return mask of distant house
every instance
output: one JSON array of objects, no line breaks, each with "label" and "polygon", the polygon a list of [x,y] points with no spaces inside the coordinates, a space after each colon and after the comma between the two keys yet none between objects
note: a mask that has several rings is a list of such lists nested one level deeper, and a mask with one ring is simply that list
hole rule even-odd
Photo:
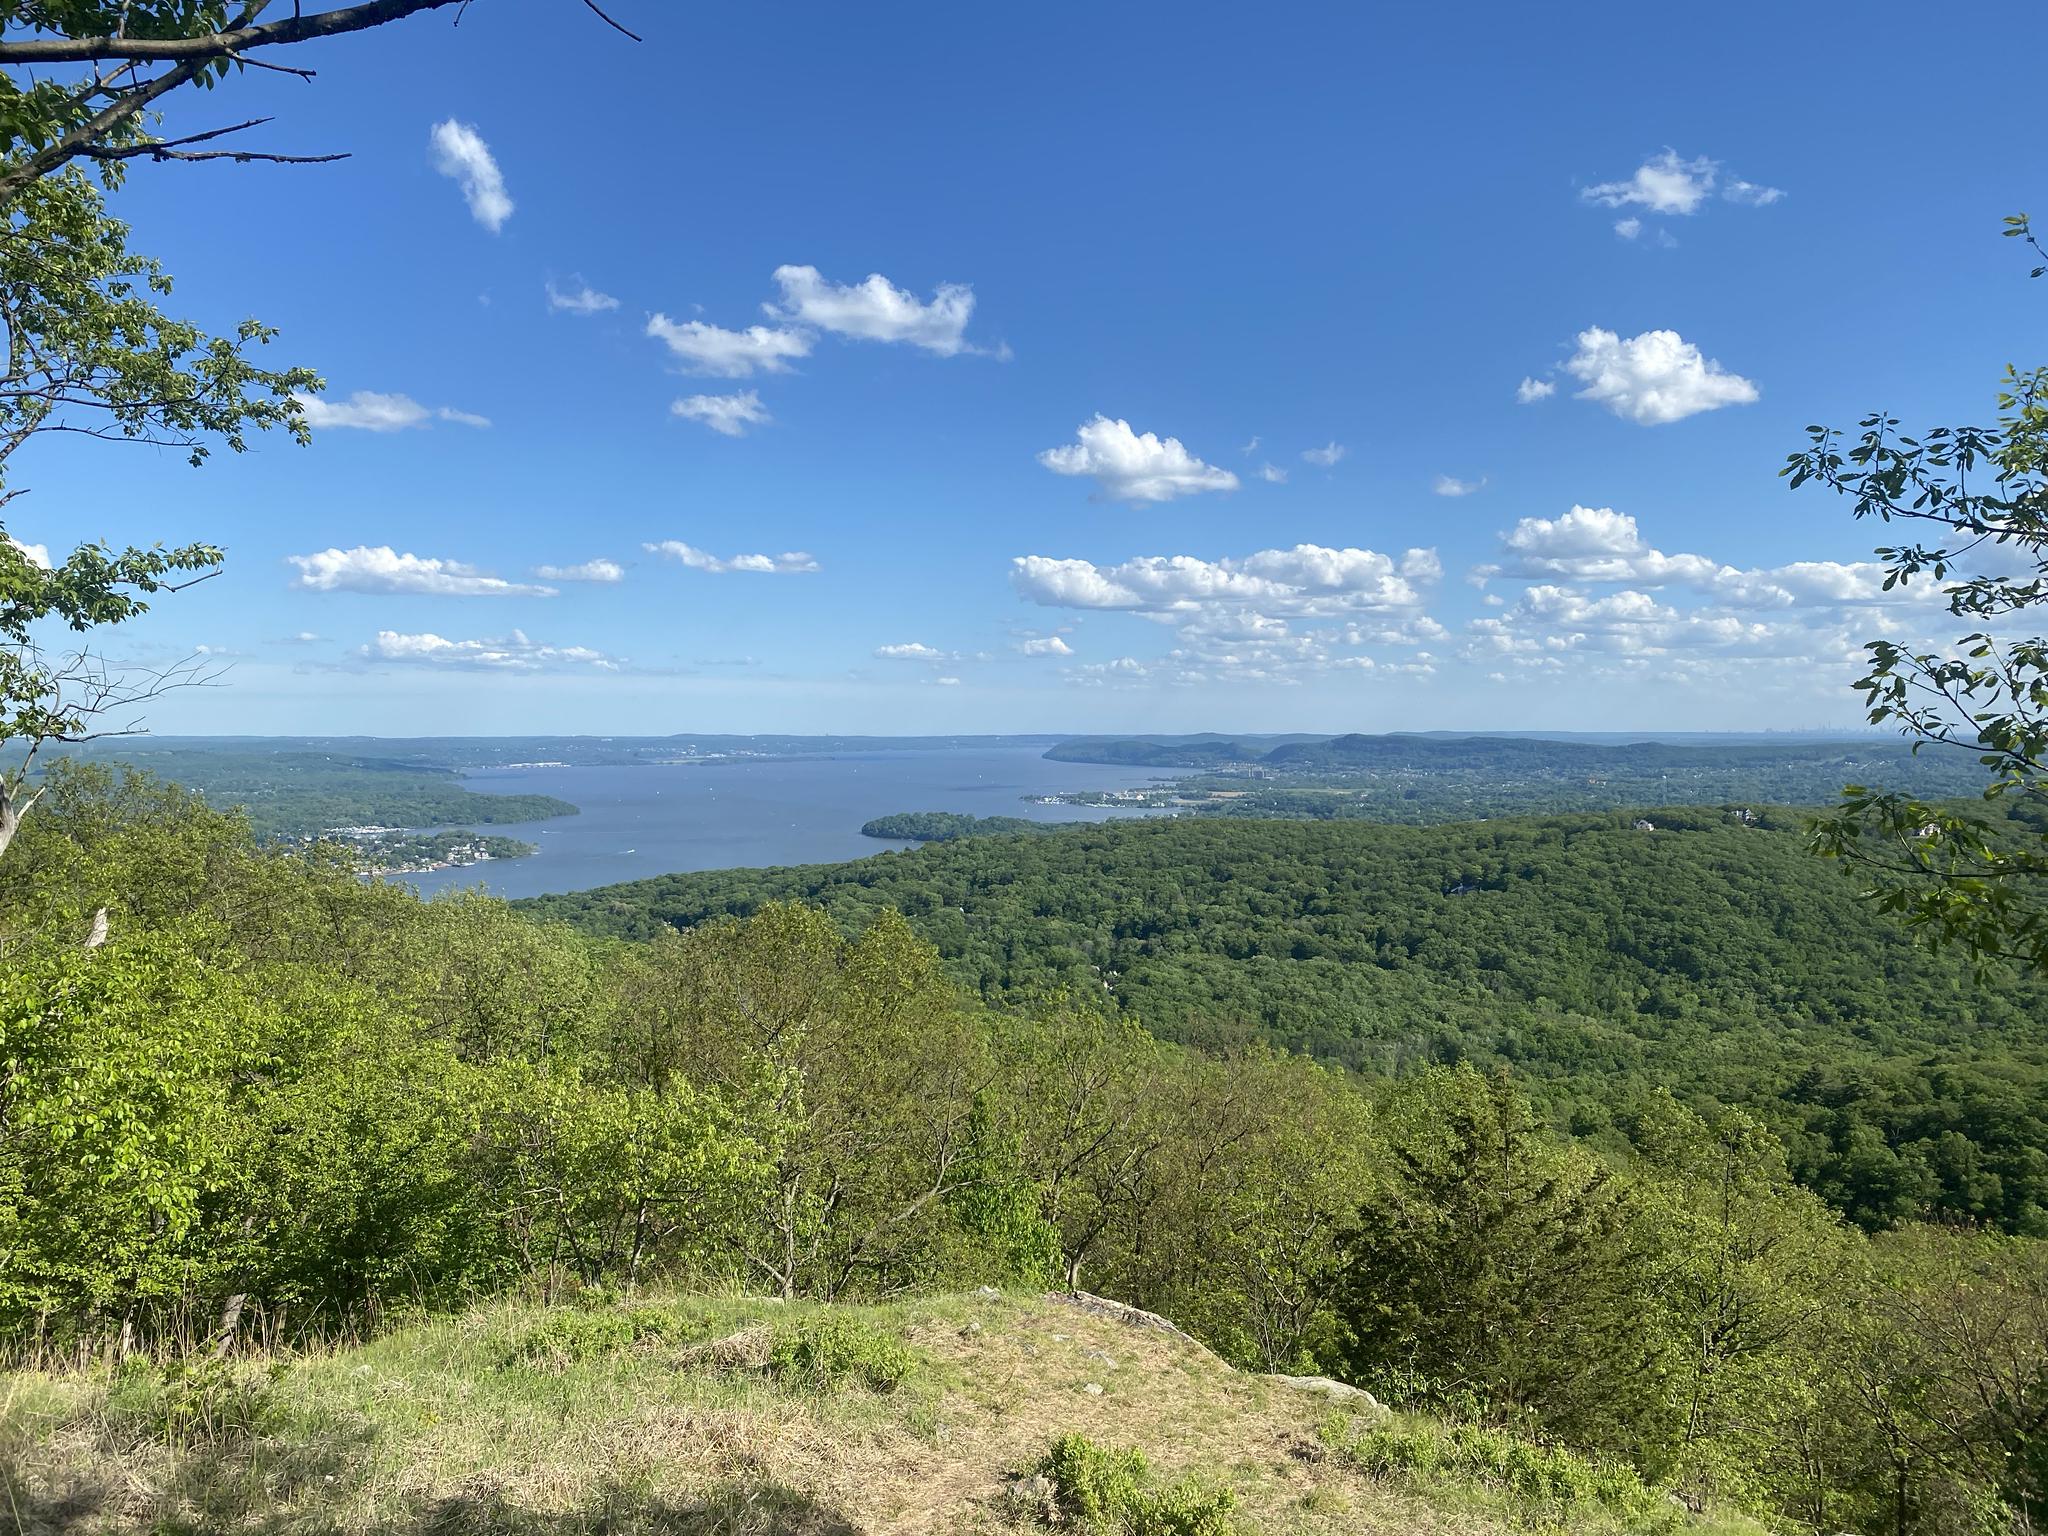
[{"label": "distant house", "polygon": [[1642,832],[1652,832],[1656,831],[1655,824],[1645,819],[1636,819],[1632,825],[1634,830]]}]

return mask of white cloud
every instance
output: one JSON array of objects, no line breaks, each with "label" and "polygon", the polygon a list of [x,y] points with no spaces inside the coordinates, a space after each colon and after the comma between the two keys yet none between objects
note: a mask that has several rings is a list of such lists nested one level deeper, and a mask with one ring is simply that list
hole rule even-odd
[{"label": "white cloud", "polygon": [[1289,472],[1266,461],[1257,472],[1260,479],[1266,482],[1276,484],[1283,484],[1287,482]]},{"label": "white cloud", "polygon": [[690,372],[722,377],[748,377],[755,372],[782,373],[790,371],[789,360],[809,355],[812,343],[806,332],[755,325],[738,332],[695,320],[678,322],[658,312],[649,317],[645,334],[663,341]]},{"label": "white cloud", "polygon": [[570,565],[543,565],[536,568],[533,574],[544,580],[606,584],[618,583],[623,579],[624,566],[609,559],[600,558]]},{"label": "white cloud", "polygon": [[1111,566],[1033,555],[1012,560],[1012,583],[1022,596],[1042,606],[1129,611],[1177,623],[1228,618],[1242,631],[1253,619],[1270,634],[1288,617],[1329,617],[1358,612],[1397,612],[1418,608],[1422,600],[1418,585],[1435,580],[1441,569],[1434,550],[1412,550],[1400,560],[1372,550],[1301,545],[1211,561],[1188,555],[1140,557]]},{"label": "white cloud", "polygon": [[587,316],[614,310],[619,307],[619,300],[610,295],[600,292],[578,278],[574,291],[560,291],[551,279],[546,284],[546,296],[549,310]]},{"label": "white cloud", "polygon": [[39,543],[26,543],[9,536],[4,536],[7,544],[13,547],[31,566],[43,570],[54,569],[47,545]]},{"label": "white cloud", "polygon": [[1256,452],[1261,444],[1262,439],[1260,435],[1256,434],[1241,448],[1241,453],[1248,456]]},{"label": "white cloud", "polygon": [[956,653],[947,651],[918,642],[878,645],[872,654],[879,659],[912,661],[936,664],[956,662],[962,658]]},{"label": "white cloud", "polygon": [[302,645],[323,643],[326,637],[314,632],[302,630],[291,635],[282,637],[269,643],[283,645]]},{"label": "white cloud", "polygon": [[1581,194],[1584,200],[1609,207],[1639,205],[1659,214],[1691,215],[1714,189],[1718,163],[1705,157],[1684,161],[1670,148],[1640,165],[1629,179],[1586,187]]},{"label": "white cloud", "polygon": [[1322,447],[1303,451],[1301,457],[1305,462],[1322,467],[1332,467],[1347,455],[1348,448],[1333,441]]},{"label": "white cloud", "polygon": [[376,432],[395,432],[423,426],[436,419],[483,429],[491,424],[487,417],[450,407],[427,408],[405,394],[359,390],[339,401],[308,395],[293,396],[309,426],[316,430],[355,429]]},{"label": "white cloud", "polygon": [[588,647],[551,645],[534,642],[518,629],[503,638],[452,640],[430,632],[411,634],[384,630],[368,645],[361,647],[357,654],[364,660],[474,670],[528,673],[550,670],[580,671],[586,669],[618,671],[623,661]]},{"label": "white cloud", "polygon": [[1070,656],[1074,654],[1073,648],[1060,636],[1052,635],[1022,641],[1017,648],[1024,656]]},{"label": "white cloud", "polygon": [[1768,206],[1782,199],[1787,194],[1781,189],[1737,179],[1731,181],[1723,188],[1722,195],[1725,201],[1754,206]]},{"label": "white cloud", "polygon": [[[1124,612],[1170,631],[1173,648],[1150,663],[1128,658],[1067,668],[1064,675],[1072,683],[1093,686],[1148,680],[1184,687],[1214,683],[1295,685],[1317,673],[1347,671],[1397,677],[1434,670],[1436,659],[1419,646],[1449,637],[1445,628],[1422,610],[1426,593],[1441,578],[1441,561],[1434,549],[1413,548],[1400,555],[1306,544],[1213,560],[1187,555],[1143,557],[1105,566],[1078,559],[1026,556],[1012,561],[1012,584],[1023,598],[1043,606]],[[1409,659],[1374,657],[1369,649],[1400,647]]]},{"label": "white cloud", "polygon": [[1612,509],[1575,506],[1556,519],[1524,518],[1500,537],[1506,560],[1474,569],[1479,581],[1502,577],[1547,581],[1561,578],[1580,582],[1629,583],[1653,588],[1682,587],[1711,598],[1727,608],[1747,610],[1940,603],[1944,599],[1936,585],[1921,583],[1884,589],[1885,567],[1877,562],[1799,561],[1773,567],[1741,568],[1695,553],[1666,554],[1643,539],[1635,518]]},{"label": "white cloud", "polygon": [[[1583,201],[1610,208],[1634,207],[1664,218],[1687,218],[1701,211],[1716,193],[1724,202],[1765,207],[1784,198],[1783,190],[1725,175],[1721,162],[1703,156],[1687,160],[1668,149],[1644,162],[1627,180],[1602,183],[1582,189]],[[1641,239],[1662,249],[1679,244],[1666,227],[1650,224],[1632,212],[1614,222],[1614,233],[1626,242]]]},{"label": "white cloud", "polygon": [[796,574],[816,572],[821,568],[815,558],[806,552],[792,551],[774,555],[757,553],[718,557],[678,540],[666,540],[656,543],[647,543],[642,546],[646,552],[676,559],[687,567],[707,573]]},{"label": "white cloud", "polygon": [[1190,454],[1176,437],[1162,439],[1152,432],[1137,434],[1124,419],[1110,419],[1100,413],[1077,429],[1077,442],[1039,453],[1038,462],[1059,475],[1091,475],[1112,499],[1134,502],[1161,502],[1198,492],[1235,490],[1239,483],[1236,474],[1208,464]]},{"label": "white cloud", "polygon": [[971,286],[942,283],[927,303],[875,273],[856,285],[840,285],[825,279],[815,266],[783,265],[772,276],[783,292],[781,304],[763,306],[770,315],[857,339],[906,343],[945,357],[975,350],[966,343],[964,335],[976,302]]},{"label": "white cloud", "polygon": [[678,417],[701,422],[719,434],[734,437],[743,436],[749,427],[767,424],[773,420],[753,389],[729,395],[700,394],[676,400],[671,407],[671,413]]},{"label": "white cloud", "polygon": [[1475,482],[1448,475],[1437,475],[1431,490],[1438,496],[1456,498],[1464,497],[1482,490],[1489,481],[1483,476]]},{"label": "white cloud", "polygon": [[546,586],[514,583],[478,572],[474,567],[455,561],[399,553],[389,546],[358,546],[345,550],[337,547],[311,554],[285,557],[300,570],[292,585],[302,589],[329,592],[343,591],[451,596],[555,596],[555,589]]},{"label": "white cloud", "polygon": [[458,181],[470,211],[477,222],[496,234],[515,209],[506,190],[502,173],[484,140],[474,127],[451,119],[434,125],[430,139],[436,171]]},{"label": "white cloud", "polygon": [[1555,394],[1557,386],[1554,382],[1525,376],[1516,389],[1515,398],[1518,404],[1529,405],[1548,398]]},{"label": "white cloud", "polygon": [[958,676],[944,675],[933,679],[934,684],[938,686],[960,686],[962,681]]},{"label": "white cloud", "polygon": [[1664,424],[1729,405],[1753,403],[1760,395],[1754,382],[1723,369],[1672,330],[1652,330],[1624,340],[1614,332],[1594,327],[1578,333],[1576,353],[1563,364],[1566,371],[1586,385],[1575,396],[1606,405],[1615,415],[1642,425]]}]

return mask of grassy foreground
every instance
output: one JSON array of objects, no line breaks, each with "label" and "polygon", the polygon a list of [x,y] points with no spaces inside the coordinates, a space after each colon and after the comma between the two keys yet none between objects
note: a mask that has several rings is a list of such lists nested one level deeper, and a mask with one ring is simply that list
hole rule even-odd
[{"label": "grassy foreground", "polygon": [[11,1532],[516,1533],[806,1533],[1091,1530],[1153,1536],[1334,1532],[1497,1532],[1537,1525],[1586,1531],[1734,1529],[1687,1514],[1654,1490],[1494,1436],[1461,1437],[1232,1370],[1195,1343],[1049,1298],[983,1293],[872,1308],[784,1306],[758,1300],[688,1297],[573,1308],[499,1304],[401,1329],[367,1344],[267,1361],[71,1372],[13,1371],[0,1386],[0,1528]]}]

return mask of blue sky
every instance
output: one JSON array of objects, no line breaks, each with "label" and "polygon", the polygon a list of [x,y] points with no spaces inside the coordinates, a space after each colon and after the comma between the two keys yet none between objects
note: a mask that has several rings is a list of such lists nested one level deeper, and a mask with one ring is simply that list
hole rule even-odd
[{"label": "blue sky", "polygon": [[1855,721],[1854,648],[1877,634],[1946,635],[1954,625],[1924,599],[1877,600],[1868,551],[1883,538],[1821,492],[1788,493],[1774,473],[1812,421],[1846,424],[1880,405],[1910,421],[1983,420],[2004,363],[2038,360],[2042,310],[1998,218],[2048,199],[2048,170],[2003,103],[2048,43],[2038,7],[1973,7],[1974,27],[1929,28],[1919,7],[1860,6],[1853,26],[1787,33],[1782,7],[1372,7],[694,8],[617,0],[637,47],[576,6],[486,0],[454,27],[437,15],[318,47],[316,85],[259,74],[179,105],[178,129],[276,111],[265,147],[353,153],[332,167],[138,166],[114,205],[178,279],[177,306],[212,327],[255,314],[283,331],[272,353],[328,379],[311,449],[274,441],[189,471],[174,454],[62,441],[18,456],[9,531],[29,543],[217,539],[231,551],[226,575],[165,603],[114,651],[154,658],[202,646],[228,664],[224,685],[163,701],[151,719],[163,731],[386,733],[1804,727]]}]

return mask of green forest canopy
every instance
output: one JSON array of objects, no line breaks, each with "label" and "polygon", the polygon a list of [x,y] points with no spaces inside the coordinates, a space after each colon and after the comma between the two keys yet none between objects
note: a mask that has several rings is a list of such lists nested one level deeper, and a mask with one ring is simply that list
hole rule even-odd
[{"label": "green forest canopy", "polygon": [[1959,959],[1927,953],[1858,901],[1854,882],[1807,852],[1797,813],[1692,807],[1411,828],[1344,822],[1182,820],[1074,826],[1046,836],[964,839],[837,865],[682,874],[522,903],[596,933],[642,938],[789,899],[820,905],[849,933],[896,909],[937,949],[954,979],[990,1001],[1017,1001],[1059,992],[1098,996],[1162,1036],[1211,1046],[1252,1035],[1379,1075],[1446,1060],[1509,1065],[1558,1122],[1599,1140],[1635,1097],[1663,1086],[1696,1103],[1748,1106],[1785,1139],[1799,1177],[1867,1225],[1936,1209],[2048,1232],[2048,993],[2037,980],[1981,983]]}]

